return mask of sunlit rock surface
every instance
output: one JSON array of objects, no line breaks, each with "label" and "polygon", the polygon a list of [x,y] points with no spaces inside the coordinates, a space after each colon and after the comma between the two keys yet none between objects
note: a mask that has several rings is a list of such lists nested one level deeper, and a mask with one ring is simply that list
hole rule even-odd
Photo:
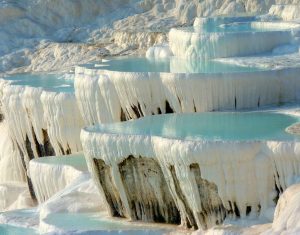
[{"label": "sunlit rock surface", "polygon": [[278,202],[278,204],[275,211],[273,224],[272,225],[272,229],[265,233],[268,234],[279,234],[286,233],[295,234],[299,233],[300,229],[300,226],[298,218],[300,204],[299,203],[299,192],[300,194],[299,184],[295,184],[287,189],[281,196]]},{"label": "sunlit rock surface", "polygon": [[[125,120],[156,114],[173,112],[178,113],[226,110],[239,110],[247,108],[259,108],[270,105],[277,105],[287,102],[299,102],[298,88],[300,83],[299,76],[299,68],[275,69],[264,69],[233,66],[228,66],[212,62],[198,65],[181,60],[150,61],[142,58],[125,59],[104,61],[89,67],[77,67],[75,77],[75,93],[80,111],[87,126],[88,125]],[[184,70],[191,72],[183,74]]]},{"label": "sunlit rock surface", "polygon": [[[1,112],[4,118],[4,122],[8,131],[9,139],[11,142],[11,150],[17,157],[20,165],[20,174],[24,173],[28,170],[29,160],[44,156],[48,156],[70,154],[81,150],[81,144],[79,138],[80,130],[83,124],[76,102],[74,94],[72,92],[72,83],[64,78],[56,78],[60,75],[34,74],[23,74],[4,77],[1,81]],[[35,194],[31,184],[30,178],[28,172],[26,174],[31,194],[35,199]],[[18,168],[18,163],[14,165]],[[23,182],[25,177],[23,176]]]},{"label": "sunlit rock surface", "polygon": [[[285,132],[285,127],[297,122],[297,118],[280,114],[258,113],[233,114],[228,113],[212,114],[207,114],[155,116],[133,121],[116,124],[110,124],[82,130],[81,139],[89,168],[101,191],[110,206],[112,215],[157,222],[168,222],[160,211],[167,212],[162,204],[160,195],[168,195],[163,185],[167,185],[177,208],[180,212],[181,225],[205,229],[223,222],[225,217],[244,218],[249,215],[258,216],[266,212],[268,208],[274,207],[280,194],[299,177],[299,172],[294,168],[298,158],[298,142],[296,137]],[[141,180],[148,196],[154,194],[146,199],[139,192]],[[150,213],[151,211],[160,213],[160,217]],[[157,209],[147,206],[157,204]],[[174,207],[170,203],[169,210]],[[129,169],[135,169],[131,174]],[[165,203],[169,200],[164,198]]]},{"label": "sunlit rock surface", "polygon": [[[29,0],[20,2],[15,2],[4,0],[0,6],[0,33],[1,37],[0,48],[0,72],[9,71],[31,71],[62,70],[61,63],[69,68],[80,62],[86,63],[107,54],[112,55],[126,51],[133,53],[145,51],[147,48],[138,41],[144,41],[147,47],[156,42],[161,44],[162,40],[142,40],[149,37],[143,32],[148,30],[156,33],[165,32],[174,26],[191,25],[196,17],[205,17],[215,15],[260,14],[267,13],[272,4],[299,4],[299,0],[265,0],[255,1],[251,0],[213,1],[195,1],[159,0],[154,2],[146,0],[126,0],[104,1],[89,0],[84,4],[76,1],[64,0],[62,2],[50,1]],[[116,43],[109,41],[117,37],[111,36],[116,32],[125,32],[133,32],[129,35],[137,35],[132,37],[125,33],[127,40],[116,39]],[[281,16],[282,7],[274,7],[281,10],[273,10],[269,13]],[[286,8],[289,15],[293,15],[289,9],[295,9],[291,6]],[[47,60],[43,55],[50,56],[52,60]],[[106,48],[104,51],[98,48]],[[131,46],[135,45],[134,51]]]},{"label": "sunlit rock surface", "polygon": [[65,188],[69,184],[85,172],[87,169],[84,157],[82,154],[74,154],[76,155],[65,156],[49,157],[45,157],[37,159],[33,159],[29,164],[29,168],[30,176],[35,194],[39,203],[41,203],[47,200],[56,193]]},{"label": "sunlit rock surface", "polygon": [[283,5],[277,4],[279,5],[272,5],[270,9],[269,10],[269,14],[272,15],[278,16],[284,20],[289,21],[293,20],[298,19],[300,18],[300,8],[299,4],[288,5],[282,4]]},{"label": "sunlit rock surface", "polygon": [[[199,112],[223,110],[260,109],[266,106],[299,102],[299,30],[297,5],[276,5],[269,10],[271,4],[300,3],[296,0],[252,1],[175,1],[171,0],[145,1],[126,0],[106,1],[89,0],[83,4],[79,1],[49,1],[29,0],[21,3],[3,0],[0,5],[0,72],[5,72],[0,85],[0,154],[0,211],[29,207],[35,204],[31,198],[37,197],[39,208],[0,214],[0,223],[8,224],[0,227],[0,231],[28,234],[36,232],[66,233],[76,224],[76,231],[93,229],[104,232],[128,228],[139,231],[126,220],[125,225],[107,218],[104,211],[108,209],[111,215],[150,222],[161,222],[208,230],[213,233],[218,230],[240,233],[254,233],[298,230],[291,206],[286,206],[287,212],[282,213],[287,198],[296,198],[297,192],[287,187],[298,181],[298,137],[287,133],[296,133],[294,124],[297,118],[287,117],[258,122],[249,134],[244,128],[254,120],[241,122],[225,120],[204,123],[209,127],[225,122],[239,139],[231,139],[226,130],[219,136],[209,136],[190,139],[194,131],[189,135],[171,130],[168,126],[184,126],[183,130],[196,130],[202,126],[192,120],[180,122],[170,120],[163,126],[150,124],[165,134],[150,131],[129,133],[124,132],[123,124],[115,124],[118,130],[107,130],[102,133],[86,128],[82,135],[89,166],[95,180],[91,180],[82,161],[76,162],[72,156],[59,157],[53,155],[69,155],[82,150],[79,133],[82,126],[136,119],[154,114]],[[287,188],[287,194],[277,206],[274,223],[251,228],[240,229],[227,223],[253,224],[271,222],[275,205],[280,195]],[[21,74],[8,77],[8,73],[57,70],[69,73],[62,76]],[[210,58],[246,55],[246,57],[199,61],[185,61],[177,58]],[[111,57],[138,53],[147,57],[117,59]],[[93,64],[76,67],[75,84],[72,78],[73,66],[93,61]],[[181,26],[190,26],[194,23],[194,32]],[[257,17],[250,12],[268,13]],[[256,133],[261,137],[261,131],[269,135],[257,139]],[[20,222],[22,229],[10,226]],[[202,18],[211,15],[223,15],[222,17]],[[103,211],[104,215],[95,215],[95,211]],[[135,126],[136,121],[123,123]],[[273,133],[279,126],[281,131]],[[39,158],[53,154],[50,158]],[[237,15],[230,18],[226,14]]]},{"label": "sunlit rock surface", "polygon": [[192,60],[202,60],[214,58],[245,56],[272,51],[273,48],[283,44],[288,44],[293,42],[293,30],[299,30],[300,28],[298,24],[278,22],[262,22],[249,19],[247,23],[245,19],[237,20],[233,23],[226,24],[229,20],[225,18],[223,22],[212,22],[208,21],[199,23],[200,20],[196,21],[195,27],[185,28],[174,28],[169,31],[169,44],[171,49],[175,56]]}]

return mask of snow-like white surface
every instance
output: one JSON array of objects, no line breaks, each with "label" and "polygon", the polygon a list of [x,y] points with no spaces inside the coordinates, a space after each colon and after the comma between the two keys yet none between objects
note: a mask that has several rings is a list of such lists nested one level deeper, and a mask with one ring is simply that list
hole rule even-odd
[{"label": "snow-like white surface", "polygon": [[[77,106],[74,94],[70,93],[59,93],[43,91],[41,88],[36,88],[25,86],[10,85],[8,81],[3,80],[1,81],[2,99],[2,106],[1,108],[10,131],[10,135],[13,141],[17,144],[24,155],[26,165],[28,165],[30,158],[39,156],[41,154],[37,152],[37,144],[43,145],[46,140],[45,138],[44,131],[47,131],[49,137],[49,141],[53,147],[56,154],[61,155],[68,151],[71,152],[77,152],[81,150],[81,144],[78,136],[82,125],[82,121]],[[30,141],[30,145],[33,152],[33,156],[30,156],[26,147],[26,137]]]},{"label": "snow-like white surface", "polygon": [[[53,93],[30,87],[14,86],[0,81],[1,112],[6,118],[0,125],[0,166],[1,210],[20,208],[30,205],[28,192],[22,183],[6,183],[10,181],[25,181],[25,174],[19,154],[16,150],[20,148],[28,167],[29,157],[27,153],[26,138],[30,141],[34,157],[39,156],[35,147],[45,141],[43,130],[47,130],[48,136],[56,154],[62,154],[81,150],[79,132],[84,123],[88,125],[116,121],[120,121],[121,109],[129,119],[138,117],[133,107],[140,105],[141,113],[147,115],[159,113],[158,108],[164,113],[166,99],[176,113],[224,109],[249,108],[266,105],[299,100],[297,70],[289,70],[258,72],[248,75],[240,80],[241,74],[229,75],[204,75],[200,78],[194,75],[155,74],[145,73],[100,72],[87,69],[77,69],[76,82],[76,96],[79,108],[73,94]],[[102,56],[144,52],[147,47],[167,41],[166,32],[173,26],[185,24],[190,25],[196,16],[252,12],[266,13],[272,4],[299,3],[299,0],[266,0],[256,1],[248,0],[210,1],[164,0],[148,1],[127,0],[105,1],[88,0],[84,3],[70,0],[46,0],[10,1],[2,0],[0,4],[0,72],[69,70],[75,65],[95,60],[99,60]],[[245,215],[245,202],[255,207],[260,202],[263,214],[269,214],[274,190],[272,175],[274,169],[278,170],[279,179],[275,177],[275,182],[284,189],[296,180],[295,176],[299,173],[297,167],[298,144],[280,143],[252,143],[233,145],[231,149],[224,143],[217,145],[206,143],[199,144],[171,142],[159,139],[119,139],[121,148],[114,148],[113,152],[116,156],[111,156],[105,151],[113,146],[109,137],[102,137],[107,149],[103,150],[100,146],[92,144],[90,155],[101,153],[114,164],[130,152],[148,154],[147,156],[157,156],[162,165],[172,163],[183,172],[178,176],[183,182],[186,170],[179,166],[180,161],[187,165],[186,156],[194,151],[207,150],[212,158],[192,154],[191,162],[200,156],[200,163],[208,166],[206,171],[201,168],[203,176],[217,184],[223,200],[236,200],[243,216]],[[61,189],[63,190],[40,206],[40,216],[40,231],[57,233],[61,230],[48,221],[50,214],[103,210],[103,202],[92,180],[86,175],[78,174],[67,166],[40,164],[33,160],[31,176],[39,194],[39,202],[44,201]],[[271,67],[275,59],[280,59],[278,63],[292,64],[300,58],[295,52],[290,63],[284,54],[298,51],[296,46],[276,47],[272,53],[280,57],[261,58]],[[290,37],[283,33],[276,32],[268,37],[255,35],[261,47],[273,49],[276,45],[291,42]],[[270,14],[289,20],[299,18],[298,7],[290,6],[276,6],[270,9]],[[280,231],[296,226],[293,219],[285,223],[284,218],[294,218],[294,211],[288,207],[286,212],[278,214],[278,218],[271,228]],[[147,52],[148,56],[156,58],[169,56],[173,53],[166,47],[155,46]],[[199,203],[193,196],[193,189],[188,183],[183,183],[185,192],[194,210],[200,209]],[[236,43],[230,38],[226,40],[235,46],[237,51],[248,48],[241,43]],[[175,44],[171,36],[171,48],[179,50],[182,46],[178,39]],[[138,146],[140,142],[149,144],[149,149]],[[296,37],[293,43],[300,39],[296,31],[292,36]],[[188,53],[194,57],[194,50],[190,49]],[[59,182],[55,181],[59,175],[63,180]],[[222,179],[226,179],[230,182],[227,186]],[[222,177],[220,169],[227,173]],[[234,48],[225,46],[224,51]],[[197,38],[188,38],[188,43]],[[284,202],[280,202],[279,208],[283,207]],[[79,109],[83,116],[84,122],[79,114]],[[239,162],[242,155],[245,162]],[[216,167],[216,161],[223,164]],[[265,39],[269,44],[262,44]],[[216,90],[217,96],[211,94]],[[85,145],[89,142],[84,138]],[[215,150],[209,153],[211,147]],[[129,147],[122,148],[129,143]],[[264,51],[256,48],[258,52]]]},{"label": "snow-like white surface", "polygon": [[27,184],[23,182],[8,182],[4,183],[0,183],[0,212],[26,208],[34,206],[34,204],[29,193]]},{"label": "snow-like white surface", "polygon": [[149,48],[146,53],[146,57],[150,59],[168,58],[169,57],[173,55],[173,54],[168,45],[164,44],[160,45],[157,45]]},{"label": "snow-like white surface", "polygon": [[299,45],[283,45],[279,47],[273,49],[273,54],[264,55],[260,56],[242,57],[229,58],[217,59],[217,61],[219,61],[223,63],[227,63],[241,66],[250,67],[258,67],[266,69],[280,69],[288,67],[299,67],[300,63],[300,56],[299,52],[291,53],[285,53],[287,52],[291,52],[297,50],[298,46]]},{"label": "snow-like white surface", "polygon": [[[38,234],[100,234],[129,234],[165,234],[169,231],[177,230],[176,226],[154,224],[134,223],[125,219],[122,220],[112,219],[107,215],[105,204],[94,183],[89,174],[86,173],[81,175],[65,188],[41,204],[36,208],[11,211],[0,214],[0,224],[6,223],[15,226],[17,232],[23,233],[25,231],[17,228],[28,228],[35,229]],[[187,231],[178,229],[184,234]]]},{"label": "snow-like white surface", "polygon": [[[85,63],[96,59],[103,55],[120,53],[124,50],[128,50],[132,53],[140,48],[145,49],[153,44],[167,41],[165,34],[171,27],[184,24],[191,25],[196,17],[204,17],[214,15],[223,15],[251,13],[267,13],[272,4],[299,4],[299,0],[261,0],[257,1],[247,0],[210,1],[166,0],[151,1],[147,0],[125,0],[105,1],[89,0],[84,5],[80,2],[68,0],[58,1],[42,1],[38,0],[16,1],[9,1],[3,0],[0,5],[0,40],[0,72],[14,71],[17,67],[19,71],[28,71],[65,70],[79,63]],[[159,36],[150,32],[163,32]],[[277,9],[274,13],[282,15]],[[115,39],[116,43],[110,42],[110,39]],[[51,59],[45,59],[47,54]],[[64,63],[64,68],[60,65]],[[142,31],[150,31],[148,33]]]},{"label": "snow-like white surface", "polygon": [[133,118],[137,118],[137,114],[133,107],[140,105],[140,115],[145,116],[158,113],[158,108],[165,114],[165,102],[168,101],[172,109],[177,113],[193,112],[214,111],[222,109],[232,109],[256,108],[268,105],[277,105],[283,102],[294,102],[299,99],[298,88],[300,84],[298,68],[266,71],[257,71],[242,73],[190,74],[160,73],[106,71],[105,68],[97,68],[93,69],[81,67],[77,67],[75,77],[75,92],[79,108],[86,125],[116,121],[120,121],[121,113],[121,108],[128,119]]},{"label": "snow-like white surface", "polygon": [[25,172],[20,158],[17,151],[13,148],[13,144],[9,134],[9,129],[5,120],[3,120],[0,124],[0,181],[1,183],[14,181],[15,182],[24,182],[25,180]]},{"label": "snow-like white surface", "polygon": [[[81,213],[93,213],[101,211],[105,214],[105,207],[96,187],[95,186],[88,173],[82,174],[63,189],[55,194],[49,199],[41,204],[37,208],[18,210],[13,210],[18,208],[16,207],[11,207],[11,211],[0,214],[0,224],[6,224],[16,226],[16,232],[18,227],[35,229],[40,234],[53,232],[55,235],[59,232],[67,233],[67,231],[71,232],[70,229],[59,228],[54,224],[50,222],[47,222],[47,216],[59,213],[64,213],[64,216],[59,219],[68,221],[68,213],[76,213],[80,217]],[[77,221],[78,224],[73,225],[80,233],[80,221]],[[22,234],[22,230],[20,230],[20,234]]]},{"label": "snow-like white surface", "polygon": [[75,154],[68,156],[61,156],[45,157],[31,160],[29,164],[29,173],[38,202],[41,203],[47,200],[56,193],[62,190],[80,176],[87,170],[86,164],[84,160],[84,156],[81,154]]},{"label": "snow-like white surface", "polygon": [[279,5],[272,5],[269,11],[269,14],[272,15],[278,16],[284,20],[289,21],[293,20],[298,19],[300,18],[300,6],[299,4],[287,5],[281,4],[283,5],[277,4]]},{"label": "snow-like white surface", "polygon": [[[87,172],[78,177],[65,188],[56,194],[47,201],[39,206],[39,220],[40,218],[39,227],[39,233],[46,233],[51,232],[56,230],[55,224],[51,224],[47,223],[47,216],[57,213],[78,213],[95,212],[104,211],[105,207],[102,198],[99,194],[94,183]],[[80,223],[80,221],[77,222]]]},{"label": "snow-like white surface", "polygon": [[[299,142],[269,141],[211,141],[201,140],[197,141],[177,140],[146,134],[142,135],[116,134],[94,130],[84,129],[81,134],[82,143],[88,166],[96,180],[98,174],[93,169],[93,158],[104,160],[111,168],[113,180],[120,194],[125,210],[129,213],[128,203],[121,177],[118,171],[118,164],[131,155],[154,158],[158,161],[163,172],[167,182],[172,182],[172,177],[168,166],[173,165],[183,193],[189,205],[195,216],[201,211],[201,201],[194,184],[189,166],[193,163],[199,164],[202,178],[216,184],[220,198],[226,209],[230,210],[230,204],[236,203],[241,218],[246,218],[247,207],[251,206],[250,218],[261,216],[269,218],[270,208],[275,208],[274,199],[276,195],[275,185],[280,191],[285,189],[299,180],[300,171],[297,166],[299,159]],[[180,200],[171,183],[170,188],[176,200]],[[181,218],[185,219],[185,209],[181,208],[179,203],[178,208],[181,212]]]},{"label": "snow-like white surface", "polygon": [[[171,29],[169,33],[169,44],[171,49],[175,56],[192,60],[201,59],[220,58],[238,56],[244,56],[262,53],[272,51],[272,49],[282,44],[292,43],[293,39],[292,32],[287,30],[289,28],[289,24],[283,26],[279,23],[279,25],[257,22],[251,24],[252,29],[265,29],[265,31],[227,32],[214,32],[210,33],[198,32],[193,29],[189,30],[183,29]],[[280,27],[284,27],[286,30],[279,31]],[[274,31],[269,31],[270,27],[274,27]],[[291,28],[296,27],[292,24]]]},{"label": "snow-like white surface", "polygon": [[299,213],[300,213],[300,184],[295,184],[287,189],[281,196],[276,207],[274,216],[274,220],[272,224],[272,228],[263,234],[296,234],[300,233]]}]

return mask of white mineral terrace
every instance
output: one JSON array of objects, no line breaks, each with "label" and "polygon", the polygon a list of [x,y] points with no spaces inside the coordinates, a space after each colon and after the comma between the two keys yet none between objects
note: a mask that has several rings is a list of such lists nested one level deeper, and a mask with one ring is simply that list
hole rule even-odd
[{"label": "white mineral terrace", "polygon": [[198,19],[194,27],[186,28],[176,28],[170,30],[169,37],[169,45],[171,50],[175,56],[192,60],[201,59],[218,58],[244,56],[268,52],[274,48],[283,44],[289,44],[294,42],[294,36],[300,29],[299,24],[295,23],[279,22],[261,22],[259,21],[227,23],[214,25],[210,21],[204,22],[202,26]]},{"label": "white mineral terrace", "polygon": [[29,170],[30,176],[35,194],[39,203],[41,203],[47,200],[56,193],[60,191],[85,172],[87,171],[87,166],[83,154],[75,154],[68,156],[44,157],[32,160],[29,164]]},{"label": "white mineral terrace", "polygon": [[72,93],[72,80],[68,81],[55,74],[50,75],[44,74],[21,74],[5,77],[0,81],[1,111],[9,130],[9,134],[13,142],[14,149],[20,152],[27,167],[30,159],[37,157],[49,155],[57,155],[81,151],[81,144],[78,137],[82,124],[82,120],[77,107],[74,93]]},{"label": "white mineral terrace", "polygon": [[[299,112],[300,92],[300,20],[299,5],[273,5],[267,15],[253,15],[254,11],[267,12],[271,1],[223,1],[198,1],[173,1],[169,0],[147,1],[89,1],[85,4],[74,1],[61,0],[62,11],[56,12],[56,1],[28,1],[29,11],[34,11],[37,17],[29,17],[23,11],[28,6],[20,2],[0,1],[0,39],[0,73],[0,99],[0,234],[41,234],[88,233],[163,234],[170,231],[188,233],[193,231],[185,228],[199,229],[200,235],[207,229],[213,234],[252,232],[278,235],[287,230],[299,233],[300,195],[300,119]],[[243,230],[227,224],[243,224],[245,220],[248,224],[273,223]],[[9,40],[19,30],[27,32],[19,40]],[[12,74],[17,71],[55,71],[57,70],[70,72],[18,73]],[[88,13],[97,6],[102,8],[96,18]],[[16,26],[2,23],[18,16]],[[40,12],[36,7],[43,2],[49,6]],[[140,33],[126,31],[138,24]],[[143,24],[148,20],[152,21],[145,33]],[[298,3],[298,0],[281,0],[285,3]],[[217,17],[197,17],[211,14],[222,15]],[[195,18],[193,26],[184,28],[177,25],[190,25]],[[119,56],[134,53],[140,56]],[[57,30],[52,39],[52,28]],[[9,211],[34,206],[35,208]],[[110,22],[103,25],[106,16]],[[226,15],[233,12],[238,16]]]},{"label": "white mineral terrace", "polygon": [[88,166],[102,193],[106,198],[112,215],[140,220],[174,223],[180,223],[186,226],[191,226],[205,229],[220,223],[227,217],[263,216],[270,207],[274,207],[280,193],[293,183],[300,173],[298,166],[300,141],[299,137],[286,133],[285,129],[299,120],[298,118],[282,114],[266,113],[249,113],[213,113],[152,116],[133,121],[102,125],[84,129],[81,134],[82,143]]},{"label": "white mineral terrace", "polygon": [[[299,90],[300,80],[298,75],[300,71],[299,67],[291,68],[274,69],[262,70],[262,69],[237,66],[228,66],[212,62],[196,64],[177,59],[155,61],[142,58],[123,58],[101,62],[95,65],[76,67],[75,78],[75,92],[79,109],[84,119],[86,125],[124,120],[155,114],[173,112],[178,113],[226,110],[239,110],[249,108],[257,109],[266,106],[299,101]],[[182,72],[173,72],[171,68],[175,68]],[[185,74],[181,71],[191,71]]]}]

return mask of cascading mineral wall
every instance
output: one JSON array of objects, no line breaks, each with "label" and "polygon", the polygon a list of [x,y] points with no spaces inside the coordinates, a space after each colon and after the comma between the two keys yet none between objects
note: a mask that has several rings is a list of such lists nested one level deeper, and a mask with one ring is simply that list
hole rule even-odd
[{"label": "cascading mineral wall", "polygon": [[41,88],[35,88],[23,86],[12,85],[8,85],[3,88],[3,96],[2,100],[3,112],[8,122],[14,140],[24,155],[27,162],[33,158],[49,155],[77,152],[81,150],[81,145],[78,135],[83,124],[77,107],[74,95],[70,93],[59,93],[43,91]]},{"label": "cascading mineral wall", "polygon": [[0,183],[13,182],[24,182],[26,178],[24,168],[21,159],[18,155],[18,151],[15,150],[14,144],[9,133],[9,129],[7,121],[4,117],[3,108],[2,102],[1,102],[3,94],[2,95],[2,90],[4,83],[0,80]]},{"label": "cascading mineral wall", "polygon": [[192,60],[199,59],[222,58],[227,57],[244,56],[267,52],[280,45],[291,43],[293,38],[291,32],[280,31],[276,32],[265,32],[267,33],[260,32],[252,33],[254,32],[244,33],[214,33],[204,34],[195,32],[191,32],[178,29],[171,29],[169,36],[169,45],[175,56]]},{"label": "cascading mineral wall", "polygon": [[288,102],[298,102],[300,97],[298,92],[300,84],[299,74],[300,68],[295,68],[276,70],[227,73],[195,74],[160,73],[142,72],[121,72],[87,68],[77,66],[75,78],[75,93],[80,111],[84,119],[86,125],[128,120],[150,115],[173,112],[177,113],[198,112],[224,110],[239,110],[249,108],[255,109],[270,105],[277,105]]},{"label": "cascading mineral wall", "polygon": [[[46,157],[32,160],[29,164],[30,179],[31,179],[35,194],[39,203],[43,203],[56,193],[63,189],[68,185],[84,174],[87,170],[83,155],[81,154],[74,154],[67,156],[58,156]],[[81,164],[76,164],[80,159],[82,158]]]},{"label": "cascading mineral wall", "polygon": [[13,182],[24,182],[26,178],[25,177],[25,172],[21,159],[18,154],[18,153],[14,148],[14,146],[9,134],[9,129],[5,119],[1,121],[3,122],[0,122],[0,183]]},{"label": "cascading mineral wall", "polygon": [[[140,203],[140,207],[133,206],[132,198],[136,198],[140,190],[132,186],[127,190],[129,182],[136,182],[143,180],[144,191],[151,195],[162,195],[163,188],[157,184],[151,187],[151,183],[155,184],[157,176],[163,177],[177,208],[180,212],[181,224],[205,229],[222,222],[225,217],[244,218],[248,215],[255,217],[266,213],[267,209],[275,206],[279,196],[300,174],[298,166],[299,159],[299,142],[263,141],[195,141],[175,140],[158,137],[131,135],[118,135],[106,133],[97,133],[97,129],[84,129],[81,134],[81,138],[86,159],[90,170],[101,192],[109,184],[118,189],[120,199],[116,204],[122,207],[123,212],[117,216],[122,216],[149,221],[155,221],[156,216],[149,217],[145,210],[139,208],[149,208],[146,200],[134,200]],[[123,179],[124,165],[128,165],[128,159],[134,159],[127,156],[133,156],[137,164],[142,164],[144,160],[157,162],[162,173],[156,169],[155,177],[150,174],[144,174],[136,169],[128,177],[127,182]],[[105,183],[99,181],[99,172],[95,171],[95,159],[104,163],[112,178]],[[163,206],[158,204],[157,211],[165,211]],[[144,172],[152,171],[151,166],[146,165],[150,169]],[[107,202],[111,208],[112,203]],[[131,164],[129,169],[135,165]]]},{"label": "cascading mineral wall", "polygon": [[[30,160],[37,157],[69,154],[80,151],[82,149],[79,137],[80,130],[83,126],[83,122],[79,113],[74,94],[70,93],[58,93],[45,91],[41,88],[14,85],[10,82],[6,80],[1,80],[1,87],[2,101],[1,109],[8,127],[10,137],[13,143],[14,151],[18,157],[22,160],[23,167],[26,171]],[[30,180],[28,181],[32,196],[35,197]]]}]

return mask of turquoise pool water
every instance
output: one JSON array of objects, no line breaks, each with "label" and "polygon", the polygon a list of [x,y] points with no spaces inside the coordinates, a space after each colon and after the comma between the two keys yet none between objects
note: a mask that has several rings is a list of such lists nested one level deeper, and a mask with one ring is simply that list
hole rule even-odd
[{"label": "turquoise pool water", "polygon": [[196,29],[199,28],[207,30],[215,28],[222,24],[239,23],[243,23],[255,21],[257,20],[256,15],[252,15],[254,14],[250,15],[242,15],[238,16],[226,15],[215,16],[215,17],[196,18],[196,22],[194,22],[194,26]]},{"label": "turquoise pool water", "polygon": [[39,234],[33,229],[20,227],[9,225],[4,224],[0,224],[0,235],[32,235]]},{"label": "turquoise pool water", "polygon": [[108,59],[98,63],[86,65],[86,67],[96,69],[124,72],[154,72],[177,73],[215,73],[238,72],[245,72],[258,71],[262,70],[261,68],[240,66],[236,65],[226,64],[219,62],[211,60],[202,61],[198,60],[194,61],[187,60],[174,57],[162,59],[150,59],[143,57],[120,57],[118,58]]},{"label": "turquoise pool water", "polygon": [[[272,27],[265,27],[263,23],[259,22],[231,22],[233,23],[228,23],[216,25],[213,27],[206,27],[204,32],[212,33],[215,32],[234,33],[237,32],[261,32],[276,31],[280,31],[289,30],[289,28],[285,28],[285,29],[278,27],[280,28]],[[187,30],[195,30],[195,28],[190,28]]]},{"label": "turquoise pool water", "polygon": [[[122,234],[152,234],[156,235],[160,234],[164,234],[168,231],[175,228],[175,226],[171,228],[171,226],[164,226],[156,224],[155,227],[150,225],[152,224],[134,223],[129,222],[126,220],[118,219],[114,219],[106,217],[99,213],[64,213],[58,213],[54,214],[50,214],[45,220],[47,224],[55,225],[56,228],[61,229],[67,231],[95,231],[91,234],[107,234],[105,233],[114,234],[119,234],[118,231],[122,230]],[[89,234],[89,232],[86,233]]]},{"label": "turquoise pool water", "polygon": [[[168,231],[175,230],[176,226],[169,225],[138,223],[130,222],[125,219],[114,219],[109,217],[104,213],[53,213],[44,218],[44,222],[53,228],[50,234],[56,234],[60,231],[63,231],[67,234],[119,234],[119,231],[122,231],[122,234],[135,235],[144,234],[164,234]],[[25,226],[29,226],[28,223],[31,219],[37,222],[39,218],[37,211],[24,209],[26,210],[17,210],[9,212],[5,212],[6,216],[10,221],[14,222],[15,220],[24,226],[20,227],[6,224],[0,224],[0,235],[32,235],[39,234],[37,231],[29,227],[24,227]]]},{"label": "turquoise pool water", "polygon": [[87,167],[84,155],[82,154],[72,154],[74,155],[62,156],[58,156],[44,157],[36,159],[33,159],[32,161],[49,164],[56,165],[67,165],[72,166],[77,169],[82,170],[87,170]]},{"label": "turquoise pool water", "polygon": [[290,134],[285,131],[287,127],[299,121],[299,118],[282,114],[267,112],[244,112],[240,113],[220,112],[218,113],[206,113],[184,114],[175,114],[152,116],[130,121],[118,123],[102,125],[94,127],[87,128],[88,131],[94,131],[104,133],[160,136],[168,138],[194,140],[226,140],[235,141],[258,140],[281,140],[288,141],[299,140],[300,136]]},{"label": "turquoise pool water", "polygon": [[57,74],[37,73],[24,73],[22,74],[18,74],[10,75],[4,78],[4,79],[13,81],[13,84],[20,85],[25,85],[33,87],[40,87],[47,91],[66,92],[74,92],[73,79],[66,79],[65,75],[61,74]]}]

